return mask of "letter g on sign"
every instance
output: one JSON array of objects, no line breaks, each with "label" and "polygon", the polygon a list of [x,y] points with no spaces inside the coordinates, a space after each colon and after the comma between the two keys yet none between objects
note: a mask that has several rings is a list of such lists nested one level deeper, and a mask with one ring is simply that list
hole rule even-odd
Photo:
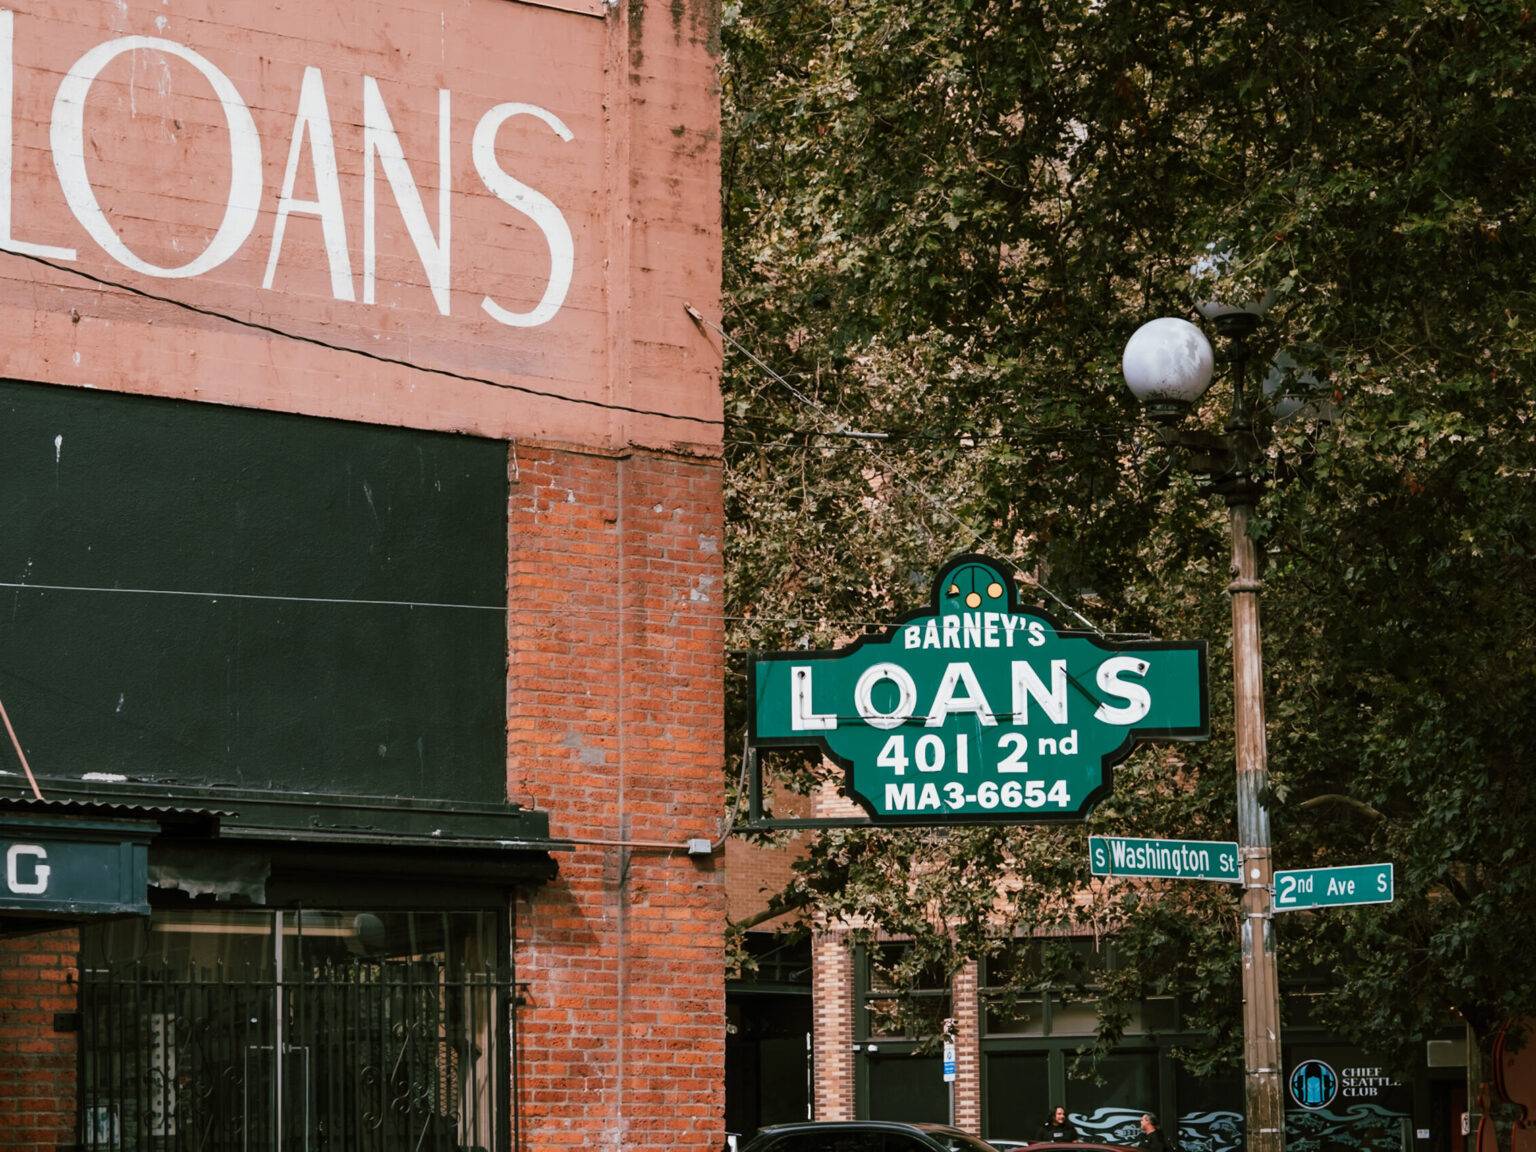
[{"label": "letter g on sign", "polygon": [[[6,852],[6,887],[13,893],[23,895],[40,895],[46,892],[51,869],[45,862],[48,854],[40,845],[12,844]],[[27,870],[28,878],[22,878],[22,859],[33,861]]]}]

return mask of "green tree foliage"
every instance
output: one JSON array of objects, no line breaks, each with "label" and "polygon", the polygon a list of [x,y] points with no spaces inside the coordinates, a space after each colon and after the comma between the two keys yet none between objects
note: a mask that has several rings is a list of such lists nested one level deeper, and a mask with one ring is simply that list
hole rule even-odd
[{"label": "green tree foliage", "polygon": [[[1256,529],[1268,564],[1263,605],[1275,857],[1279,867],[1394,860],[1399,898],[1390,908],[1287,915],[1278,921],[1283,973],[1336,972],[1327,1007],[1340,1030],[1407,1058],[1455,1010],[1487,1038],[1502,1022],[1536,1012],[1536,787],[1536,418],[1532,366],[1536,253],[1536,23],[1528,3],[1473,0],[1217,3],[938,0],[738,0],[723,15],[727,331],[784,376],[782,383],[733,346],[727,350],[728,563],[734,650],[834,646],[918,603],[942,558],[971,548],[1015,561],[1032,593],[1064,624],[1211,641],[1213,740],[1199,747],[1136,752],[1087,830],[1231,839],[1234,827],[1225,511],[1156,443],[1119,377],[1120,354],[1132,330],[1155,315],[1186,315],[1209,282],[1190,272],[1199,257],[1218,258],[1221,294],[1274,290],[1260,352],[1286,351],[1323,381],[1334,421],[1307,413],[1276,424]],[[920,966],[996,952],[1009,932],[1084,923],[1114,931],[1124,963],[1110,978],[1099,1043],[1111,1044],[1147,984],[1179,992],[1212,1039],[1184,1056],[1198,1070],[1233,1061],[1240,1018],[1235,895],[1217,884],[1095,889],[1085,905],[1085,828],[835,832],[817,838],[784,902],[913,936]],[[1197,419],[1214,428],[1231,393],[1220,376]],[[744,717],[739,659],[732,706]]]}]

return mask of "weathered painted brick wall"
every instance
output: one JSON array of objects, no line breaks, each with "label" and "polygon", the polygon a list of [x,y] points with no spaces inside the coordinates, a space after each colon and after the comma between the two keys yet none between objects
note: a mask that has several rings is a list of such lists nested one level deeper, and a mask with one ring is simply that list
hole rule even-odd
[{"label": "weathered painted brick wall", "polygon": [[717,5],[710,0],[549,4],[499,0],[342,0],[334,5],[230,4],[217,0],[41,0],[0,9],[0,226],[0,331],[26,336],[0,341],[0,374],[22,379],[158,394],[385,423],[579,443],[718,446],[718,352],[682,309],[685,301],[717,317],[719,272]]},{"label": "weathered painted brick wall", "polygon": [[[723,1142],[724,889],[716,855],[700,863],[677,849],[690,838],[718,839],[722,813],[722,513],[718,461],[686,455],[514,451],[509,532],[509,796],[551,811],[554,833],[586,841],[561,858],[561,877],[520,904],[516,962],[528,1002],[520,1013],[520,1116],[526,1149],[718,1149]],[[713,414],[718,403],[716,352],[687,321],[679,296],[710,314],[718,293],[718,172],[714,76],[697,64],[715,33],[711,6],[622,5],[623,40],[613,44],[608,66],[627,80],[610,86],[608,117],[630,130],[610,133],[612,164],[635,175],[610,215],[609,246],[630,256],[614,262],[611,295],[634,306],[611,309],[608,378],[616,402]],[[666,427],[678,446],[708,442],[717,432],[700,425]]]},{"label": "weathered painted brick wall", "polygon": [[579,840],[575,852],[561,855],[559,880],[529,896],[519,907],[517,966],[528,1001],[520,1014],[522,1121],[528,1149],[715,1149],[723,1140],[723,880],[713,857],[695,861],[682,850],[688,838],[717,839],[722,815],[719,467],[713,462],[640,454],[616,457],[519,450],[513,472],[510,558],[509,793],[552,813],[554,834]]},{"label": "weathered painted brick wall", "polygon": [[48,934],[0,940],[0,1148],[17,1152],[50,1152],[75,1144],[75,1106],[76,1033],[70,1028],[55,1030],[56,1015],[76,1013],[78,976],[78,931],[62,931]]}]

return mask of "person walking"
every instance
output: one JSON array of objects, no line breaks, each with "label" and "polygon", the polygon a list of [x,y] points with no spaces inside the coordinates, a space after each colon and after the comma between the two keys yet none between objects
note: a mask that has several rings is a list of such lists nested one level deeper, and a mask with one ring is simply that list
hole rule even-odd
[{"label": "person walking", "polygon": [[1036,1133],[1035,1142],[1044,1142],[1055,1143],[1076,1141],[1079,1137],[1075,1126],[1068,1116],[1065,1107],[1057,1106],[1052,1114]]},{"label": "person walking", "polygon": [[1158,1126],[1154,1114],[1144,1113],[1140,1120],[1141,1136],[1136,1146],[1144,1152],[1176,1152],[1175,1148]]}]

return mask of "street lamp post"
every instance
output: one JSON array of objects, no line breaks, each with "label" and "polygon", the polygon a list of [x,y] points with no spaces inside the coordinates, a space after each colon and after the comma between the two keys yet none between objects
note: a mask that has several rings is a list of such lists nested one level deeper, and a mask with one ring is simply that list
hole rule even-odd
[{"label": "street lamp post", "polygon": [[1254,412],[1261,398],[1249,394],[1248,341],[1258,323],[1258,309],[1209,305],[1201,308],[1230,346],[1232,404],[1222,435],[1179,428],[1178,422],[1209,384],[1214,366],[1212,349],[1198,326],[1172,317],[1154,320],[1138,329],[1126,346],[1123,365],[1127,385],[1147,409],[1162,442],[1185,454],[1192,470],[1208,478],[1208,490],[1224,497],[1229,513],[1232,561],[1229,588],[1232,610],[1238,844],[1243,870],[1241,949],[1243,963],[1246,1135],[1249,1152],[1284,1152],[1284,1116],[1278,980],[1271,910],[1272,868],[1268,814],[1264,801],[1267,767],[1259,609],[1260,582],[1256,547],[1249,528],[1260,487],[1261,446]]}]

